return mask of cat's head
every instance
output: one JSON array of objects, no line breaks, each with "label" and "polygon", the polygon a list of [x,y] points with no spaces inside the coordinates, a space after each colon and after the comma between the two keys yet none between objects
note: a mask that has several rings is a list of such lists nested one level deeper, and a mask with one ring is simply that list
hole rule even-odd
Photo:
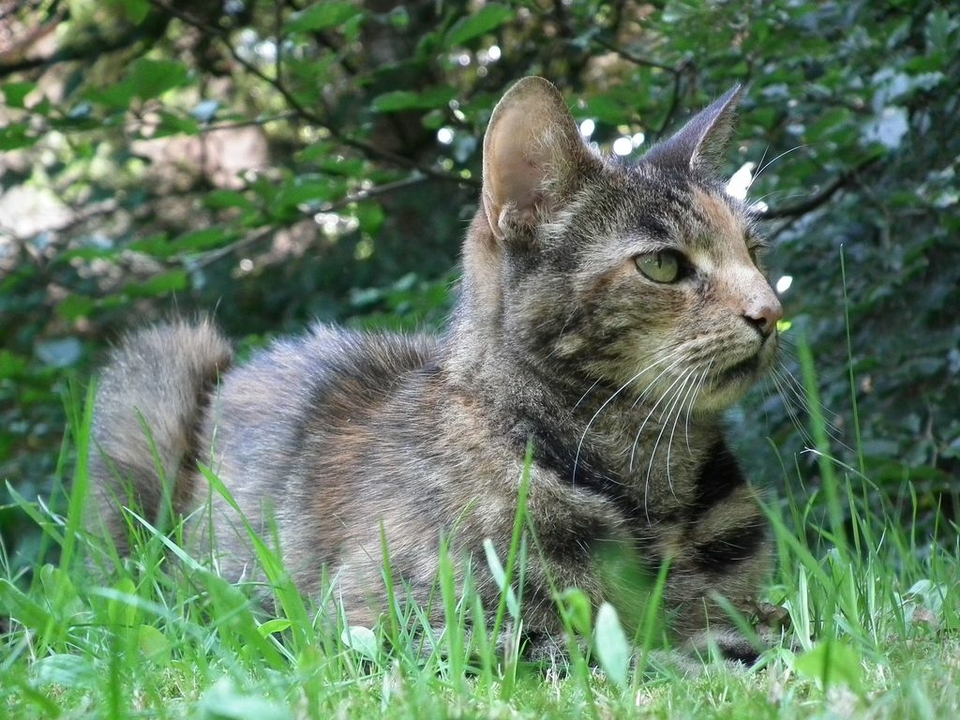
[{"label": "cat's head", "polygon": [[749,207],[727,193],[718,178],[718,166],[729,141],[741,90],[734,88],[635,163],[600,157],[583,139],[559,92],[543,78],[522,79],[508,91],[494,111],[484,141],[482,208],[465,245],[466,278],[501,327],[503,340],[518,358],[525,358],[544,371],[618,387],[626,396],[642,396],[666,408],[671,402],[708,413],[735,403],[774,360],[781,305],[757,264],[761,245]]}]

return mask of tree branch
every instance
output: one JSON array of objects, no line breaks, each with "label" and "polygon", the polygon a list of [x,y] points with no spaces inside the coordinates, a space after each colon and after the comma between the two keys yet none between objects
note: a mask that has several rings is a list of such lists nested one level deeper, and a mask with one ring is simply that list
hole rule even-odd
[{"label": "tree branch", "polygon": [[760,220],[767,220],[791,218],[796,218],[813,211],[826,203],[840,190],[855,183],[858,179],[858,175],[881,161],[883,155],[872,155],[857,165],[838,176],[834,181],[806,200],[787,207],[775,209],[769,209],[760,215]]},{"label": "tree branch", "polygon": [[50,67],[57,64],[78,60],[86,60],[132,47],[142,40],[154,41],[165,33],[169,18],[159,13],[154,13],[132,31],[118,33],[116,37],[106,40],[101,37],[95,37],[92,41],[62,48],[48,56],[32,58],[24,58],[14,61],[0,64],[0,79],[15,73]]},{"label": "tree branch", "polygon": [[690,59],[681,60],[677,65],[673,66],[643,57],[637,55],[601,37],[597,36],[591,39],[594,44],[612,52],[623,59],[633,64],[663,71],[669,73],[673,79],[670,104],[658,127],[654,132],[655,139],[661,138],[666,130],[671,124],[679,106],[681,91],[681,84],[684,74],[694,65]]},{"label": "tree branch", "polygon": [[[338,200],[325,203],[318,209],[303,213],[303,217],[309,217],[319,212],[329,213],[343,208],[351,204],[391,193],[398,190],[424,183],[432,178],[422,175],[413,176],[362,190],[345,196]],[[224,246],[210,251],[194,261],[192,267],[199,268],[207,266],[238,250],[255,244],[271,236],[282,229],[276,226],[270,225],[255,229],[237,240]]]},{"label": "tree branch", "polygon": [[625,49],[615,45],[609,41],[599,36],[596,36],[591,39],[593,43],[616,54],[620,57],[636,65],[657,69],[667,72],[675,76],[681,73],[687,61],[676,67],[642,57],[636,55]]},{"label": "tree branch", "polygon": [[656,134],[656,140],[662,138],[667,129],[671,124],[679,106],[681,91],[681,84],[684,72],[693,65],[689,60],[684,60],[676,69],[673,77],[673,81],[670,104],[661,122]]},{"label": "tree branch", "polygon": [[325,118],[303,105],[280,79],[271,77],[254,63],[243,57],[230,41],[228,32],[221,28],[208,25],[184,12],[170,6],[163,0],[149,0],[152,5],[159,8],[186,23],[218,39],[238,64],[261,81],[273,87],[296,113],[309,122],[326,130],[336,140],[346,146],[359,151],[370,158],[374,158],[409,169],[433,178],[479,188],[481,183],[475,178],[465,178],[456,173],[451,173],[418,163],[411,159],[384,149],[376,147],[362,140],[343,134]]}]

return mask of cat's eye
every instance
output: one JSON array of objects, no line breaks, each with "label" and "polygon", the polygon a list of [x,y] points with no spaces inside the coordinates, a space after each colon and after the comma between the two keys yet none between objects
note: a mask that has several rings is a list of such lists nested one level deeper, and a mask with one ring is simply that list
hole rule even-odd
[{"label": "cat's eye", "polygon": [[645,253],[637,256],[633,259],[639,271],[652,281],[660,283],[672,283],[678,281],[681,277],[684,269],[681,256],[677,252],[670,250],[660,250],[655,252]]},{"label": "cat's eye", "polygon": [[759,266],[770,244],[762,237],[752,234],[754,233],[747,232],[744,239],[751,259],[755,265]]}]

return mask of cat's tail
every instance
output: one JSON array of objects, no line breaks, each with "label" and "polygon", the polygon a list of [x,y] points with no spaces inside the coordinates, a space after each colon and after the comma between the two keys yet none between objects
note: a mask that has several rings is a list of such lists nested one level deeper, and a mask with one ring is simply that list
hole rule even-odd
[{"label": "cat's tail", "polygon": [[112,353],[98,383],[89,459],[91,495],[88,499],[88,528],[96,534],[111,535],[122,555],[129,550],[128,533],[132,518],[123,510],[128,507],[152,524],[164,525],[164,519],[181,512],[192,494],[195,473],[190,473],[190,467],[204,449],[199,438],[205,411],[213,399],[219,377],[232,363],[232,349],[210,320],[203,319],[195,323],[176,321],[131,333]]}]

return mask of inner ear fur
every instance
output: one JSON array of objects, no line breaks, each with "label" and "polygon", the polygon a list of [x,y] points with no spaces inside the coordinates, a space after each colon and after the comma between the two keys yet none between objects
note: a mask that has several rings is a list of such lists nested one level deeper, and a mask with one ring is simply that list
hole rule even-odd
[{"label": "inner ear fur", "polygon": [[558,90],[548,81],[539,77],[528,77],[519,81],[507,92],[494,109],[484,140],[482,202],[490,229],[497,239],[502,239],[510,226],[514,224],[531,227],[547,212],[557,204],[589,157],[590,152],[580,136],[578,128]]}]

